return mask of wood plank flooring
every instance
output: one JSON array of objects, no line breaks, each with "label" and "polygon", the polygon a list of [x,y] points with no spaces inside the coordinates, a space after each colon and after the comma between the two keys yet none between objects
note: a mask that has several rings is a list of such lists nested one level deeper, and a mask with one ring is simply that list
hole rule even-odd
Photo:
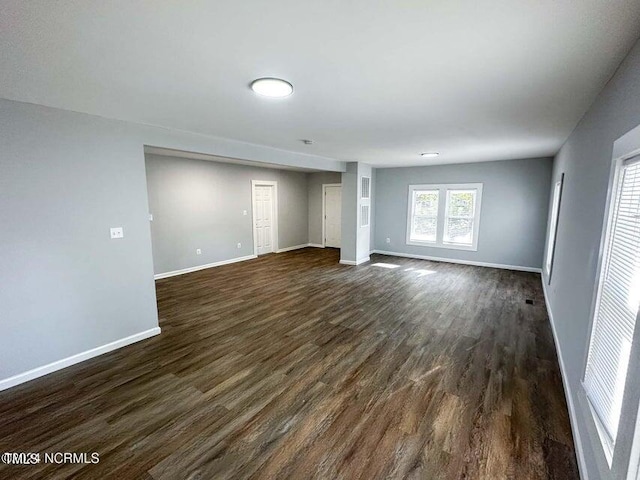
[{"label": "wood plank flooring", "polygon": [[338,251],[307,248],[157,281],[161,335],[0,393],[0,452],[99,452],[98,464],[0,466],[0,478],[156,479],[464,479],[578,479],[570,427],[553,341],[537,274],[373,255],[371,262],[357,267],[338,265]]}]

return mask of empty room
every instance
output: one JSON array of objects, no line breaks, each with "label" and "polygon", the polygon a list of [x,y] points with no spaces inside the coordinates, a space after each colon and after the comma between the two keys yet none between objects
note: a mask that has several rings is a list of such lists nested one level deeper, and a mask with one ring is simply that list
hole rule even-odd
[{"label": "empty room", "polygon": [[640,3],[636,0],[322,1],[192,1],[0,0],[0,479],[227,479],[640,480],[640,292]]}]

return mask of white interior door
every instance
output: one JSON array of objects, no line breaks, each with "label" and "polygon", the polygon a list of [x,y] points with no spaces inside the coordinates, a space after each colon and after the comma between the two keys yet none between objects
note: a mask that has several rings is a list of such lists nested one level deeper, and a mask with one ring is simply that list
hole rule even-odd
[{"label": "white interior door", "polygon": [[272,252],[274,251],[273,231],[274,212],[274,194],[273,196],[274,187],[267,185],[254,185],[254,192],[255,231],[257,247],[257,254],[260,255]]},{"label": "white interior door", "polygon": [[325,212],[324,225],[325,237],[324,245],[327,247],[341,248],[341,186],[325,186],[324,207]]}]

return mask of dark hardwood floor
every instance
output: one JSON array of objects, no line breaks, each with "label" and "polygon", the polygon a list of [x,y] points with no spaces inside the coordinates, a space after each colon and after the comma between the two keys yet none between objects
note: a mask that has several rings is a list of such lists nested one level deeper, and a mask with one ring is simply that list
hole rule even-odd
[{"label": "dark hardwood floor", "polygon": [[578,479],[574,450],[560,375],[538,274],[373,255],[371,263],[355,267],[338,265],[338,251],[309,248],[157,281],[161,335],[0,393],[0,452],[99,452],[98,464],[0,466],[0,478],[229,479],[401,479]]}]

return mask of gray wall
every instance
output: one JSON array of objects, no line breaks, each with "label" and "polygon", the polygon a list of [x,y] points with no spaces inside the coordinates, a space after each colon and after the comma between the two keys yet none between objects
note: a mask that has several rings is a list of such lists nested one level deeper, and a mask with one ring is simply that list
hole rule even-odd
[{"label": "gray wall", "polygon": [[[361,177],[368,176],[373,182],[371,166],[360,162],[348,162],[346,172],[342,173],[342,244],[340,260],[344,262],[354,263],[366,261],[370,253],[371,221],[368,227],[360,227],[361,188]],[[373,217],[373,206],[370,210],[370,217]],[[371,196],[371,206],[374,200]]]},{"label": "gray wall", "polygon": [[322,184],[341,184],[341,173],[337,172],[322,172],[320,173],[310,173],[307,175],[308,201],[308,233],[309,243],[323,245],[322,232]]},{"label": "gray wall", "polygon": [[[552,160],[548,158],[405,168],[376,169],[375,196],[376,218],[374,240],[375,249],[402,253],[534,268],[541,268],[544,245],[552,164]],[[483,192],[478,247],[478,251],[470,251],[406,245],[408,190],[409,184],[474,183],[483,183]],[[384,241],[387,237],[391,239],[390,245]]]},{"label": "gray wall", "polygon": [[[148,145],[323,170],[344,170],[345,163],[314,156],[304,155],[206,136],[112,120],[24,103],[0,100],[0,219],[3,229],[0,240],[0,381],[7,378],[158,326],[157,318],[143,146]],[[125,238],[118,240],[109,240],[109,227],[124,226]]]},{"label": "gray wall", "polygon": [[557,180],[564,171],[565,176],[558,227],[556,250],[551,282],[547,293],[556,330],[560,353],[565,367],[570,396],[577,409],[575,418],[590,478],[608,478],[605,458],[583,398],[581,383],[589,338],[591,308],[596,282],[596,273],[611,164],[613,142],[640,123],[640,44],[636,44],[615,75],[600,94],[560,151],[554,162],[553,179]]},{"label": "gray wall", "polygon": [[[154,267],[154,272],[158,274],[250,255],[254,253],[253,248],[251,180],[278,181],[278,245],[279,249],[308,243],[308,202],[306,173],[238,165],[208,161],[152,155],[146,155],[146,168],[150,211],[154,217],[151,227]],[[196,255],[196,248],[201,248],[201,255]],[[237,243],[241,243],[241,248],[237,249]]]},{"label": "gray wall", "polygon": [[[3,101],[0,105],[0,216],[3,231],[0,237],[0,380],[158,326],[153,277],[142,143],[136,143],[123,126],[93,117]],[[124,226],[124,239],[109,240],[109,227]]]}]

